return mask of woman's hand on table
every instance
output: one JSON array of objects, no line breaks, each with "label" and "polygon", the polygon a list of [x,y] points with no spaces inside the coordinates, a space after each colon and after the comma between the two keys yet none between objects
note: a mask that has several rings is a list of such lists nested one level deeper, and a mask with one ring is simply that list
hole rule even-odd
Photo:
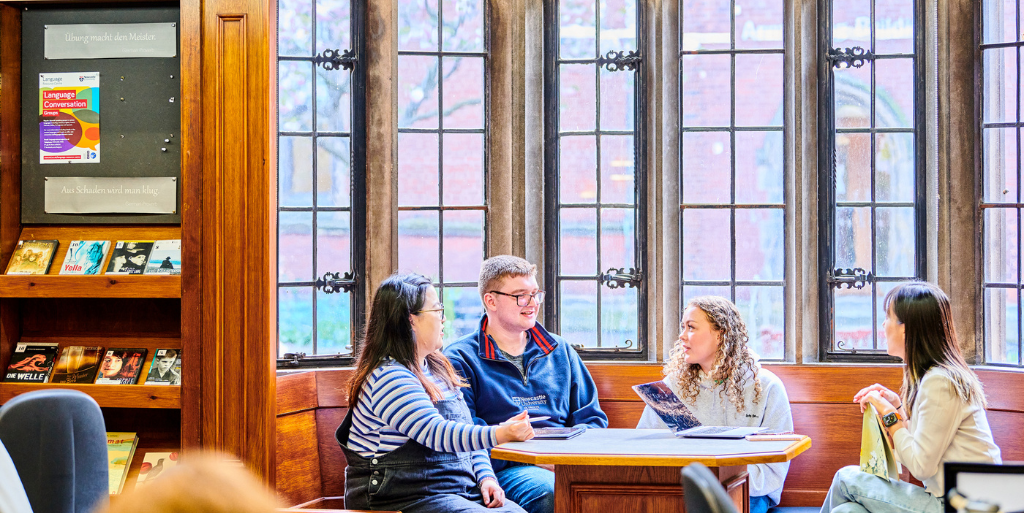
[{"label": "woman's hand on table", "polygon": [[484,505],[490,508],[497,508],[502,507],[505,503],[505,493],[495,479],[490,477],[483,479],[480,483],[480,488]]},{"label": "woman's hand on table", "polygon": [[527,411],[524,411],[519,414],[500,424],[497,430],[497,440],[499,444],[510,442],[527,441],[535,436],[533,428],[529,420]]}]

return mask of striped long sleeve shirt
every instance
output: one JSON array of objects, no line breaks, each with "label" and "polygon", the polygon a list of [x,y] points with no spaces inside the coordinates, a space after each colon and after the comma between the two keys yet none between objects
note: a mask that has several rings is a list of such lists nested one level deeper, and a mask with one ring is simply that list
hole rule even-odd
[{"label": "striped long sleeve shirt", "polygon": [[[420,382],[410,370],[389,359],[369,375],[360,392],[360,398],[353,415],[353,422],[347,447],[364,457],[382,456],[398,448],[410,439],[438,452],[472,452],[473,467],[478,482],[494,475],[487,450],[497,444],[497,427],[483,426],[446,420],[438,411]],[[445,399],[455,399],[460,392],[451,390],[424,367],[422,372],[445,392]]]}]

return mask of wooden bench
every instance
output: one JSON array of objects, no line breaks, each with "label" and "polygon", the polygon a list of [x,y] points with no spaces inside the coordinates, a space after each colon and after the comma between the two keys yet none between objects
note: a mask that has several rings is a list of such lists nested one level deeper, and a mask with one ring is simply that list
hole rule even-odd
[{"label": "wooden bench", "polygon": [[[767,365],[785,383],[794,416],[795,431],[812,437],[812,448],[792,461],[780,505],[821,507],[834,474],[840,467],[859,463],[861,412],[850,400],[861,387],[877,382],[897,390],[903,377],[900,366]],[[347,385],[351,369],[337,369],[285,374],[278,377],[277,491],[286,503],[304,508],[343,508],[345,458],[333,435],[347,412]],[[1024,424],[1024,395],[1017,392],[1024,389],[1024,372],[979,370],[989,400],[988,419],[1005,461],[1024,461],[1024,441],[1018,436]],[[662,379],[661,365],[613,364],[588,364],[598,388],[601,406],[608,415],[611,427],[634,428],[643,410],[643,403],[631,389],[631,385]]]}]

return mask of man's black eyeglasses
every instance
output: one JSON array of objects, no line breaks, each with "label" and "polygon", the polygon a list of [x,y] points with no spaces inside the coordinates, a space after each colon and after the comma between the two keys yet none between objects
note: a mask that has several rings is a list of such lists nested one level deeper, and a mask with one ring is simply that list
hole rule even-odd
[{"label": "man's black eyeglasses", "polygon": [[528,306],[531,299],[535,300],[537,305],[543,303],[545,295],[545,291],[540,291],[530,294],[510,294],[492,290],[488,292],[491,293],[515,298],[518,306],[520,307],[524,307]]}]

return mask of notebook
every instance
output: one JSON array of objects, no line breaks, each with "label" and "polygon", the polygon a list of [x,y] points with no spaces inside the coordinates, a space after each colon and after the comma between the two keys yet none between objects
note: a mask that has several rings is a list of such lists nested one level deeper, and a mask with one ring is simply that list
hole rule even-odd
[{"label": "notebook", "polygon": [[566,439],[570,439],[580,435],[587,430],[585,427],[545,427],[543,428],[535,428],[534,431],[535,435],[534,440]]},{"label": "notebook", "polygon": [[679,399],[663,381],[657,381],[633,386],[634,391],[639,395],[678,437],[740,439],[752,434],[762,431],[766,428],[758,427],[724,426],[702,426],[695,416]]}]

